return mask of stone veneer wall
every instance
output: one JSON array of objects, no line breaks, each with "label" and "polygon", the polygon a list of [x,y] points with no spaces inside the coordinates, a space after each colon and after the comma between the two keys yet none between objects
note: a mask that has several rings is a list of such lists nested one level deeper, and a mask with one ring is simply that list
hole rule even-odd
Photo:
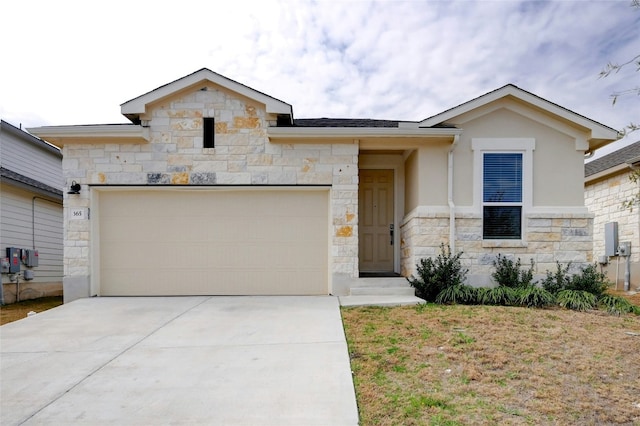
[{"label": "stone veneer wall", "polygon": [[[455,251],[463,251],[462,261],[464,266],[469,269],[468,279],[470,284],[478,286],[490,285],[490,276],[493,271],[492,263],[498,254],[520,259],[527,266],[532,258],[535,263],[535,274],[544,275],[547,270],[555,271],[557,261],[564,263],[571,262],[576,266],[593,261],[592,250],[592,214],[567,214],[529,215],[527,219],[526,243],[521,247],[507,241],[500,242],[483,241],[481,237],[482,233],[482,220],[472,216],[461,215],[456,218],[456,240]],[[416,264],[420,258],[438,256],[440,243],[449,244],[449,214],[436,214],[431,215],[409,216],[401,228],[402,236],[402,274],[408,276],[416,272]]]},{"label": "stone veneer wall", "polygon": [[[332,273],[356,278],[358,266],[357,212],[358,204],[358,143],[338,144],[270,143],[267,136],[267,127],[275,124],[276,117],[267,115],[261,106],[248,99],[235,97],[208,84],[207,89],[189,93],[153,107],[148,122],[151,140],[148,144],[68,144],[63,147],[63,170],[67,188],[73,180],[83,185],[80,195],[65,195],[65,254],[64,258],[65,292],[67,280],[71,286],[87,286],[90,272],[90,225],[88,220],[69,220],[69,212],[71,208],[89,207],[91,196],[86,184],[167,185],[331,185],[331,221],[333,228],[331,252]],[[202,149],[202,117],[215,117],[215,148]]]},{"label": "stone veneer wall", "polygon": [[593,256],[596,260],[605,253],[604,225],[609,222],[618,222],[619,241],[632,241],[632,246],[631,262],[640,262],[640,209],[635,208],[631,211],[622,207],[622,202],[631,198],[640,191],[638,184],[632,182],[628,177],[628,173],[622,173],[588,185],[585,189],[585,204],[595,216],[594,223],[594,235]]}]

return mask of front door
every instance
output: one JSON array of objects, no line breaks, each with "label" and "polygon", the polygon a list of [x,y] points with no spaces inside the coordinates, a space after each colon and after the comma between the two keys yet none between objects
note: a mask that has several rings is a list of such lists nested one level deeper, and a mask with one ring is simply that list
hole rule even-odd
[{"label": "front door", "polygon": [[360,169],[359,174],[359,267],[361,272],[374,272],[389,273],[394,271],[394,248],[393,244],[394,222],[394,170],[380,170]]}]

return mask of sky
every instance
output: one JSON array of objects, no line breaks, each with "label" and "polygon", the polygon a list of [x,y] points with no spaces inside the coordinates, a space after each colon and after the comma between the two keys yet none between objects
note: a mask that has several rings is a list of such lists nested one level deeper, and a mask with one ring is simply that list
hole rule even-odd
[{"label": "sky", "polygon": [[[366,118],[419,121],[510,83],[612,128],[621,129],[631,122],[640,123],[640,95],[621,96],[613,106],[611,94],[640,86],[640,72],[631,64],[604,79],[598,75],[608,62],[622,64],[640,55],[640,8],[631,7],[631,0],[516,1],[350,0],[230,0],[220,1],[112,0],[105,2],[58,0],[23,0],[3,3],[0,36],[4,46],[0,71],[0,118],[22,128],[53,125],[127,123],[120,113],[120,104],[204,67],[292,105],[295,118]],[[640,139],[638,131],[598,155]]]}]

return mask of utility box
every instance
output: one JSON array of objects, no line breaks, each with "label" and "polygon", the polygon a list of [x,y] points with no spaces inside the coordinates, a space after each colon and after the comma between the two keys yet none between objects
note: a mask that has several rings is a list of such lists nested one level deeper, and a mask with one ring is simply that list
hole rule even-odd
[{"label": "utility box", "polygon": [[13,247],[6,247],[6,254],[9,259],[9,270],[8,272],[12,274],[20,272],[20,249]]},{"label": "utility box", "polygon": [[620,244],[619,251],[619,255],[622,256],[627,257],[625,256],[630,256],[631,252],[631,242],[621,242]]},{"label": "utility box", "polygon": [[31,249],[27,249],[26,251],[25,258],[24,262],[27,267],[37,267],[39,263],[39,254],[37,250]]},{"label": "utility box", "polygon": [[618,245],[618,222],[609,222],[604,225],[605,237],[605,256],[617,256]]},{"label": "utility box", "polygon": [[34,279],[34,271],[32,270],[26,269],[24,272],[24,279],[25,281],[29,281]]}]

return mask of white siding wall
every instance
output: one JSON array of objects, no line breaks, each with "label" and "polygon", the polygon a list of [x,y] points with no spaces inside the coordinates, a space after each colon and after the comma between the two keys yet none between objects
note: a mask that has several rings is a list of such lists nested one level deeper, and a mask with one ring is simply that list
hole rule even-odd
[{"label": "white siding wall", "polygon": [[[19,300],[44,296],[61,294],[63,274],[63,210],[62,201],[53,196],[45,196],[41,190],[30,191],[28,186],[14,185],[9,178],[0,183],[0,256],[5,257],[7,247],[15,247],[23,249],[37,249],[39,254],[39,267],[29,268],[21,263],[21,270],[30,269],[34,270],[34,280],[26,282],[21,278],[19,287],[11,282],[8,274],[2,274],[2,279],[5,303],[13,303],[16,299],[16,289],[20,289]],[[0,165],[4,168],[54,188],[63,190],[62,165],[61,154],[53,148],[38,140],[32,136],[2,121],[0,131]]]},{"label": "white siding wall", "polygon": [[46,148],[41,147],[39,143],[34,143],[28,140],[31,136],[25,133],[25,137],[21,138],[14,135],[12,131],[7,131],[6,125],[3,125],[4,129],[0,130],[0,142],[1,146],[0,165],[5,168],[53,187],[62,190],[63,186],[61,155],[57,155]]},{"label": "white siding wall", "polygon": [[[2,185],[2,190],[0,194],[0,234],[3,257],[5,247],[34,248],[34,244],[39,253],[39,266],[34,269],[34,282],[61,282],[63,275],[63,209],[59,201],[43,199],[39,196],[33,201],[33,194],[7,185]],[[7,275],[3,274],[3,282],[9,282]],[[35,220],[35,232],[33,232],[32,221]],[[21,265],[21,269],[25,269],[25,265]]]}]

